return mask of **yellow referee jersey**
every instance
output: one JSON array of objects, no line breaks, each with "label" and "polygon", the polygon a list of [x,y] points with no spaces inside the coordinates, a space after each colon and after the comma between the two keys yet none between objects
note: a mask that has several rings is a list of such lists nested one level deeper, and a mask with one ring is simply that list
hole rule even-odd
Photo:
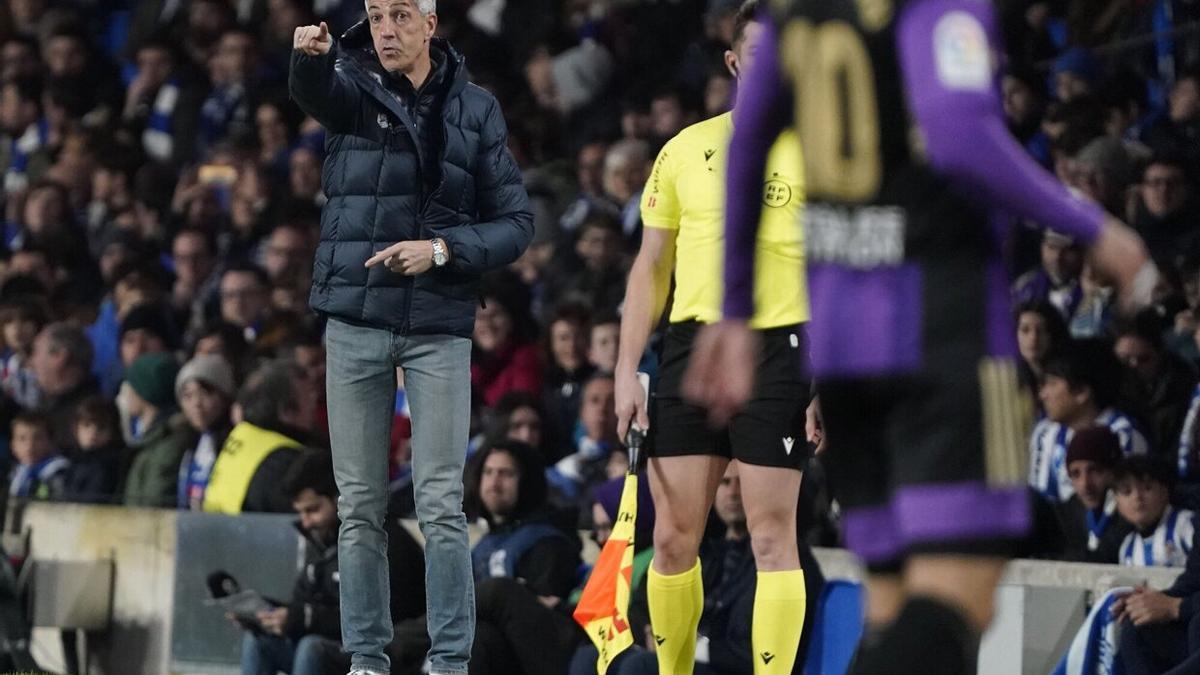
[{"label": "yellow referee jersey", "polygon": [[[641,216],[646,227],[676,230],[675,294],[670,319],[672,323],[695,320],[708,324],[719,320],[722,314],[724,235],[725,173],[728,148],[733,129],[731,113],[726,113],[686,128],[662,147],[641,200]],[[757,241],[754,291],[755,311],[749,324],[752,328],[763,329],[802,323],[809,319],[800,216],[804,198],[801,146],[795,134],[789,130],[779,137],[769,153],[764,178],[762,219]]]}]

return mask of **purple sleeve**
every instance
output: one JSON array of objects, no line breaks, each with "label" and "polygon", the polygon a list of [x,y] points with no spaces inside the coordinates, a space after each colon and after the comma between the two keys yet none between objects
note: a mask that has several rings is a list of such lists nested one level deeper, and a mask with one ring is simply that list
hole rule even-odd
[{"label": "purple sleeve", "polygon": [[[931,167],[979,193],[988,206],[1029,219],[1067,235],[1086,245],[1097,239],[1105,216],[1102,208],[1072,196],[1065,187],[1027,154],[1006,128],[997,87],[948,86],[942,78],[953,79],[962,72],[954,69],[961,49],[965,19],[969,39],[971,18],[982,24],[990,54],[1000,51],[991,4],[965,0],[924,0],[909,5],[899,20],[898,47],[910,107],[921,130]],[[946,52],[940,62],[938,50]]]},{"label": "purple sleeve", "polygon": [[734,129],[729,150],[726,180],[725,243],[724,277],[725,289],[723,313],[726,318],[747,319],[754,313],[753,286],[756,241],[762,206],[763,180],[767,156],[780,132],[787,127],[789,119],[788,95],[781,83],[781,75],[777,58],[777,42],[772,20],[764,17],[765,28],[755,62],[740,84],[734,114]]}]

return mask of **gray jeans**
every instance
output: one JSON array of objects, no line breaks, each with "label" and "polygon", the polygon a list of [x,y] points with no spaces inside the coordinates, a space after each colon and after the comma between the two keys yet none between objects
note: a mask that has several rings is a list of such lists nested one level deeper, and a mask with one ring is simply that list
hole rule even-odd
[{"label": "gray jeans", "polygon": [[328,413],[335,475],[340,494],[339,566],[341,579],[341,618],[344,647],[355,666],[387,673],[390,665],[383,648],[392,640],[387,545],[384,523],[388,501],[388,450],[395,403],[397,366],[404,368],[406,393],[412,414],[413,476],[417,516],[425,539],[428,628],[432,645],[428,655],[434,672],[466,673],[475,627],[474,593],[466,521],[463,511],[463,471],[468,440],[471,395],[469,339],[446,335],[401,336],[387,330],[357,326],[331,319],[326,329]]}]

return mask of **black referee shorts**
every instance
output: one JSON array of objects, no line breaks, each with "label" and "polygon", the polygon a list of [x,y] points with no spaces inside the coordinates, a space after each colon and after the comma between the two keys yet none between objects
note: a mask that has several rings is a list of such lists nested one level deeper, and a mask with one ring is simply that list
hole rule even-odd
[{"label": "black referee shorts", "polygon": [[747,464],[803,470],[810,454],[805,435],[805,412],[809,401],[810,385],[806,377],[804,332],[800,325],[760,330],[761,344],[752,399],[724,428],[714,428],[709,424],[705,410],[683,400],[680,392],[682,380],[702,323],[690,321],[669,324],[662,351],[658,387],[650,408],[651,423],[648,441],[648,455],[652,457],[711,455],[735,459]]}]

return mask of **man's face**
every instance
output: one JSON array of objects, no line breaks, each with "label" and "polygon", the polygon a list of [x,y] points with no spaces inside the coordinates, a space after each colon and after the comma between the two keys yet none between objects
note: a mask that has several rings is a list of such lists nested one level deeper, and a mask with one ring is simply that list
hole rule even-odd
[{"label": "man's face", "polygon": [[1144,382],[1150,382],[1157,377],[1161,362],[1158,354],[1151,345],[1141,338],[1136,336],[1127,335],[1119,338],[1114,345],[1114,352],[1118,359],[1126,366],[1135,372]]},{"label": "man's face", "polygon": [[1066,379],[1053,375],[1047,375],[1039,389],[1039,396],[1049,418],[1054,421],[1062,423],[1069,422],[1077,416],[1087,397],[1087,390],[1077,392],[1071,390]]},{"label": "man's face", "polygon": [[244,83],[250,78],[256,65],[256,54],[254,41],[249,35],[239,32],[231,32],[224,35],[219,42],[214,58],[214,68],[219,74],[219,80],[223,83]]},{"label": "man's face", "polygon": [[295,269],[299,269],[306,264],[311,264],[314,253],[310,238],[301,231],[293,227],[279,227],[274,230],[266,243],[264,261],[264,265],[269,275],[273,281],[278,281],[284,273]]},{"label": "man's face", "polygon": [[127,330],[121,338],[119,350],[121,361],[124,366],[128,367],[141,356],[148,354],[166,352],[166,345],[161,336],[145,329],[138,329]]},{"label": "man's face", "polygon": [[313,399],[313,407],[314,411],[319,402],[321,396],[325,390],[327,357],[325,348],[320,345],[300,345],[293,350],[293,360],[301,372],[302,385],[300,389],[302,395],[309,396]]},{"label": "man's face", "polygon": [[1188,77],[1179,81],[1171,91],[1169,98],[1169,117],[1176,122],[1188,122],[1200,115],[1200,82],[1195,78]]},{"label": "man's face", "polygon": [[177,285],[189,289],[195,290],[211,275],[215,267],[215,259],[205,239],[200,235],[193,233],[185,233],[175,238],[172,247],[172,254],[175,267]]},{"label": "man's face", "polygon": [[293,196],[301,198],[312,198],[321,190],[321,162],[315,153],[305,148],[300,148],[292,152],[289,162],[289,182]]},{"label": "man's face", "polygon": [[1064,283],[1078,278],[1082,268],[1083,257],[1079,248],[1058,240],[1048,238],[1043,240],[1041,247],[1041,260],[1044,269],[1055,283]]},{"label": "man's face", "polygon": [[764,31],[763,25],[756,21],[751,21],[744,27],[741,41],[738,45],[735,53],[736,59],[731,69],[735,78],[740,82],[746,73],[750,71],[758,54]]},{"label": "man's face", "polygon": [[222,278],[220,286],[221,310],[223,320],[240,327],[252,327],[265,317],[269,304],[267,289],[262,286],[255,275],[242,272],[229,272]]},{"label": "man's face", "polygon": [[587,194],[598,195],[602,193],[603,187],[603,172],[604,158],[608,147],[602,143],[594,142],[586,145],[580,150],[577,159],[577,177],[581,190]]},{"label": "man's face", "polygon": [[287,125],[279,108],[272,104],[264,104],[259,106],[256,112],[256,126],[261,144],[267,148],[276,149],[282,146],[286,146],[288,140],[287,136],[288,130]]},{"label": "man's face", "polygon": [[476,309],[476,320],[473,335],[474,345],[484,352],[492,352],[502,348],[507,345],[513,331],[513,321],[507,310],[496,300],[489,298],[485,305]]},{"label": "man's face", "polygon": [[1151,164],[1145,171],[1141,188],[1141,194],[1147,210],[1156,217],[1163,218],[1178,212],[1185,204],[1189,196],[1189,192],[1184,175],[1179,167],[1168,164]]},{"label": "man's face", "polygon": [[1055,91],[1059,100],[1063,102],[1069,102],[1087,95],[1090,93],[1090,86],[1086,80],[1075,73],[1069,72],[1062,72],[1057,75],[1055,79]]},{"label": "man's face", "polygon": [[57,36],[48,41],[43,50],[43,56],[49,71],[53,76],[76,75],[82,73],[86,66],[87,60],[87,54],[83,44],[73,37],[67,36]]},{"label": "man's face", "polygon": [[740,478],[736,462],[731,462],[728,466],[717,489],[713,504],[717,515],[726,526],[741,528],[745,526],[746,518],[740,487]]},{"label": "man's face", "polygon": [[1117,508],[1121,516],[1139,530],[1145,530],[1155,525],[1161,519],[1169,500],[1169,493],[1165,485],[1155,480],[1127,477],[1116,484]]},{"label": "man's face", "polygon": [[580,411],[580,418],[587,436],[598,441],[604,440],[615,441],[617,421],[615,413],[614,386],[612,378],[600,377],[589,381],[583,390]]},{"label": "man's face", "polygon": [[164,49],[154,46],[141,49],[137,54],[137,64],[139,74],[146,79],[152,88],[156,88],[165,83],[170,76],[172,68],[172,62],[171,55]]},{"label": "man's face", "polygon": [[590,362],[600,370],[606,372],[614,372],[619,352],[619,337],[620,327],[619,323],[605,323],[593,326],[591,331],[588,357]]},{"label": "man's face", "polygon": [[1037,101],[1033,91],[1023,82],[1018,78],[1010,76],[1005,76],[1002,81],[1003,99],[1003,105],[1006,118],[1015,125],[1022,125],[1029,121],[1036,110]]},{"label": "man's face", "polygon": [[574,370],[579,366],[584,354],[584,344],[582,338],[582,331],[579,325],[572,320],[561,319],[552,323],[550,329],[550,347],[555,362],[559,367],[569,370]]},{"label": "man's face", "polygon": [[181,391],[180,406],[190,426],[198,432],[203,432],[212,428],[228,411],[229,403],[222,394],[215,389],[195,379],[191,379],[185,383]]},{"label": "man's face", "polygon": [[1072,170],[1072,185],[1078,189],[1094,201],[1102,205],[1112,205],[1120,196],[1120,191],[1124,188],[1112,175],[1109,171],[1094,163],[1076,161]]},{"label": "man's face", "polygon": [[601,271],[613,265],[620,251],[621,238],[619,233],[611,229],[599,226],[585,226],[576,243],[576,253],[588,268],[594,271]]},{"label": "man's face", "polygon": [[598,546],[603,547],[611,535],[613,524],[604,508],[598,503],[593,503],[592,514],[592,526],[593,540]]},{"label": "man's face", "polygon": [[25,276],[33,278],[40,282],[49,290],[55,286],[54,272],[44,254],[38,251],[20,251],[14,253],[10,260],[8,271],[9,276]]},{"label": "man's face", "polygon": [[685,112],[680,101],[674,96],[655,98],[651,103],[650,114],[653,134],[660,138],[671,138],[684,128]]},{"label": "man's face", "polygon": [[1068,475],[1075,493],[1086,508],[1091,509],[1097,509],[1103,505],[1106,495],[1112,484],[1113,473],[1111,469],[1089,460],[1077,460],[1068,464]]},{"label": "man's face", "polygon": [[40,65],[36,52],[28,45],[15,41],[8,41],[0,49],[0,81],[18,77],[31,77],[37,75]]},{"label": "man's face", "polygon": [[297,496],[293,502],[293,507],[299,516],[302,529],[315,535],[318,539],[328,540],[337,529],[337,511],[333,498],[316,493],[312,488],[305,488]]},{"label": "man's face", "polygon": [[367,4],[367,16],[375,49],[382,66],[389,72],[409,72],[428,49],[429,43],[434,34],[437,24],[436,14],[421,15],[415,0],[369,0]]},{"label": "man's face", "polygon": [[623,205],[629,202],[643,187],[646,181],[646,175],[647,169],[644,163],[628,156],[611,156],[606,159],[604,174],[604,189],[614,200]]},{"label": "man's face", "polygon": [[541,420],[537,411],[532,408],[522,406],[513,411],[509,416],[506,435],[507,439],[521,442],[536,448],[540,445],[541,437]]},{"label": "man's face", "polygon": [[15,135],[23,131],[36,120],[36,105],[31,101],[27,101],[21,98],[18,88],[15,84],[3,85],[0,91],[0,126],[5,132]]},{"label": "man's face", "polygon": [[505,518],[511,515],[518,501],[520,473],[516,460],[510,453],[503,451],[493,451],[488,456],[484,463],[480,486],[480,497],[484,506],[493,517]]}]

